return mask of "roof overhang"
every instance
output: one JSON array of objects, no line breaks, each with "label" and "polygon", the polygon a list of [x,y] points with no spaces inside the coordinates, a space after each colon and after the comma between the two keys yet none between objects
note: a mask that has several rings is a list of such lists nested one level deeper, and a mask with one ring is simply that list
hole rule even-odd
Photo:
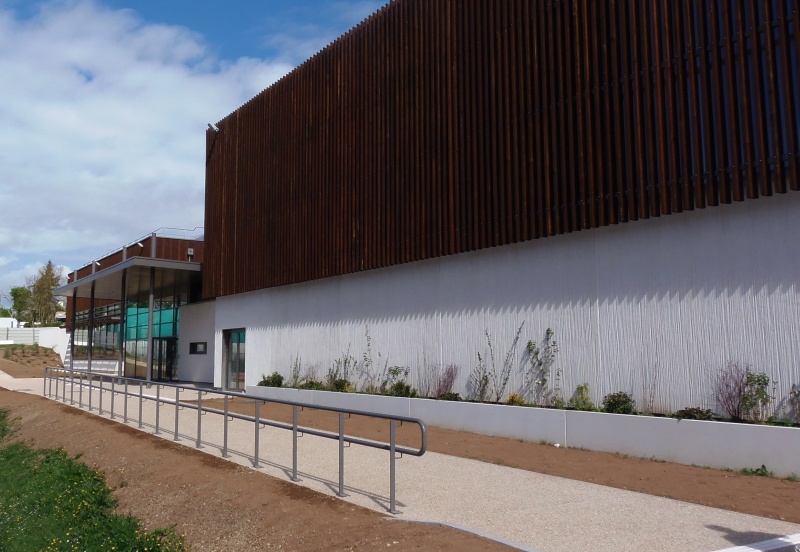
[{"label": "roof overhang", "polygon": [[94,299],[122,300],[122,291],[123,274],[126,274],[126,288],[127,300],[143,299],[149,295],[151,268],[155,273],[155,290],[158,295],[169,295],[186,292],[190,287],[193,275],[201,273],[201,263],[178,261],[136,256],[60,287],[54,291],[54,295],[72,297],[74,292],[78,298],[91,298],[92,283],[95,289]]}]

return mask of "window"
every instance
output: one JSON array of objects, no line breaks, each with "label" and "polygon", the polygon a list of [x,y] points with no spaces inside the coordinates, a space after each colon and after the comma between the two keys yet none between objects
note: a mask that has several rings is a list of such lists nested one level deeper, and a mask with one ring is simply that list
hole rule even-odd
[{"label": "window", "polygon": [[191,354],[207,354],[207,342],[190,342],[189,353]]}]

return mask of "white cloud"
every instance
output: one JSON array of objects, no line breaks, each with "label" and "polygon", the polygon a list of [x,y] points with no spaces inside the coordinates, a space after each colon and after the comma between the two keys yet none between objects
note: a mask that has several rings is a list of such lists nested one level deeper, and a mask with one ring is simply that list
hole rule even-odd
[{"label": "white cloud", "polygon": [[306,6],[295,7],[295,16],[289,20],[282,17],[267,18],[264,43],[267,47],[277,50],[279,58],[288,63],[296,65],[315,55],[339,36],[346,30],[358,24],[386,4],[387,0],[340,0]]},{"label": "white cloud", "polygon": [[203,223],[205,124],[221,119],[292,68],[288,63],[244,58],[229,63],[214,58],[200,36],[183,27],[148,24],[130,10],[111,10],[92,0],[45,2],[32,17],[22,20],[12,8],[0,8],[0,130],[0,260],[0,292],[24,283],[23,271],[37,268],[48,259],[75,267],[161,226],[192,228]]}]

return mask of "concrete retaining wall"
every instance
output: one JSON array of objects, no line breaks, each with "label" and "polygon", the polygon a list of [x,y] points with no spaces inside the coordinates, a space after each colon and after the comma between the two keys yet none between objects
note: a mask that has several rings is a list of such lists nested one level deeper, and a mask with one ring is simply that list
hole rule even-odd
[{"label": "concrete retaining wall", "polygon": [[388,397],[368,395],[252,386],[248,386],[246,393],[260,397],[420,418],[428,425],[450,429],[536,442],[544,440],[565,446],[618,453],[685,464],[727,469],[759,468],[763,464],[781,478],[800,473],[800,428],[793,428],[597,413],[473,403]]}]

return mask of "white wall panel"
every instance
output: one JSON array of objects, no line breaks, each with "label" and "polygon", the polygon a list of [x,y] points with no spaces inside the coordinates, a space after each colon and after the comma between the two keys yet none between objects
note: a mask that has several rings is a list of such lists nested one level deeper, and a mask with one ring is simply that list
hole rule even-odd
[{"label": "white wall panel", "polygon": [[[460,373],[456,391],[464,393],[469,374],[477,362],[476,352],[488,357],[485,331],[491,335],[497,368],[501,367],[519,324],[525,324],[514,356],[515,371],[505,392],[515,391],[523,385],[522,367],[527,339],[541,340],[547,327],[553,328],[560,348],[557,364],[562,370],[566,398],[579,384],[587,382],[595,402],[614,390],[632,392],[640,408],[645,407],[648,382],[657,376],[655,407],[663,411],[693,406],[713,407],[709,378],[729,359],[751,364],[778,382],[777,399],[785,397],[793,383],[800,383],[800,304],[796,283],[800,270],[800,257],[795,241],[800,232],[800,194],[792,193],[767,198],[393,267],[222,298],[216,300],[216,333],[219,346],[223,329],[247,327],[247,385],[254,385],[264,373],[279,371],[287,377],[298,354],[304,367],[317,365],[319,379],[345,351],[363,363],[367,326],[372,340],[373,370],[381,370],[388,354],[389,365],[409,366],[416,386],[427,365],[459,364]],[[220,346],[215,353],[219,381]]]},{"label": "white wall panel", "polygon": [[[180,308],[180,338],[178,342],[178,379],[183,381],[200,382],[208,383],[213,381],[214,375],[215,333],[215,322],[214,318],[215,306],[213,301],[185,305]],[[191,342],[205,342],[207,347],[207,354],[189,354]]]}]

